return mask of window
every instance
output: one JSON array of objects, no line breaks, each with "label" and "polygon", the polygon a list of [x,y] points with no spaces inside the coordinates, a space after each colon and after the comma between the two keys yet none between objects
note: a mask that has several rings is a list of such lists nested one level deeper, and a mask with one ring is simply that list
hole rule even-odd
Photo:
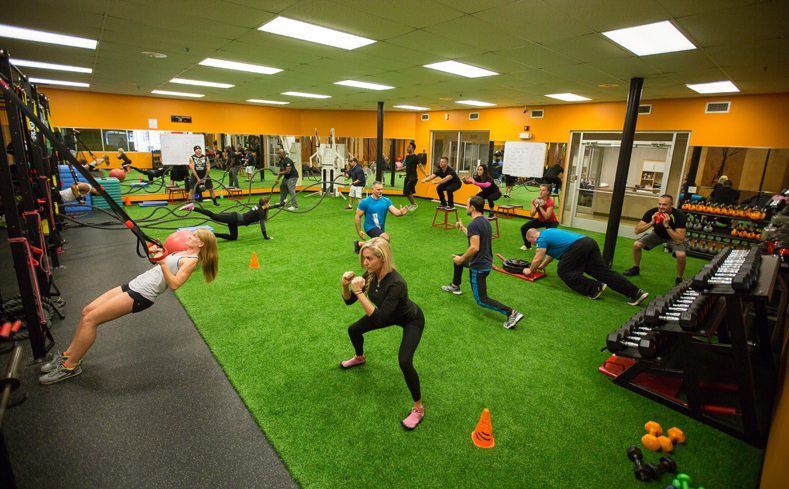
[{"label": "window", "polygon": [[126,151],[130,151],[129,144],[128,132],[124,130],[107,129],[102,131],[103,135],[103,142],[106,151],[112,151],[120,148]]}]

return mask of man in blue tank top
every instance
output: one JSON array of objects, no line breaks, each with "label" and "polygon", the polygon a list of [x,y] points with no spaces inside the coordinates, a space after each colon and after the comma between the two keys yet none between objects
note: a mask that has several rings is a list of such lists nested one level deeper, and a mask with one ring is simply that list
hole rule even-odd
[{"label": "man in blue tank top", "polygon": [[[408,207],[402,206],[398,209],[389,198],[382,196],[383,187],[382,183],[375,181],[371,188],[372,194],[364,199],[360,202],[355,216],[356,232],[363,241],[354,241],[354,251],[358,254],[361,247],[364,243],[365,232],[370,238],[380,237],[388,241],[390,240],[389,234],[385,232],[385,223],[388,212],[398,217],[408,214]],[[364,217],[364,227],[362,232],[361,222],[361,217]]]}]

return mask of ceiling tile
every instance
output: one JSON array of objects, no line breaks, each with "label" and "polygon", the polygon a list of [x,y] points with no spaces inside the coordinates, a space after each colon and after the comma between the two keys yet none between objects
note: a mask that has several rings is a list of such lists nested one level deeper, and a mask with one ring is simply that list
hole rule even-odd
[{"label": "ceiling tile", "polygon": [[415,28],[423,28],[433,24],[447,21],[464,15],[464,12],[434,0],[405,0],[374,2],[367,0],[337,0],[348,11],[361,11],[391,21],[399,23]]},{"label": "ceiling tile", "polygon": [[657,0],[586,0],[582,1],[572,0],[547,0],[548,4],[558,13],[567,15],[600,32],[667,20],[669,15]]},{"label": "ceiling tile", "polygon": [[700,47],[706,47],[727,45],[787,37],[787,19],[789,19],[789,2],[783,1],[772,1],[726,9],[719,9],[704,13],[677,19],[678,25],[684,29]]},{"label": "ceiling tile", "polygon": [[550,5],[544,2],[533,0],[505,4],[500,7],[476,13],[474,16],[497,26],[497,32],[503,33],[527,39],[534,42],[541,43],[592,33],[593,29],[585,23],[580,22],[562,12],[558,12]]},{"label": "ceiling tile", "polygon": [[407,34],[393,38],[387,41],[393,45],[420,50],[436,55],[436,59],[430,62],[442,61],[448,59],[453,59],[487,51],[483,48],[451,40],[442,36],[437,35],[422,31],[413,31]]},{"label": "ceiling tile", "polygon": [[283,16],[352,34],[376,40],[381,40],[404,34],[414,29],[399,21],[391,21],[378,16],[357,10],[349,10],[340,3],[335,1],[321,0],[303,0],[281,12]]},{"label": "ceiling tile", "polygon": [[478,18],[468,15],[446,22],[434,24],[424,29],[427,33],[439,35],[451,40],[477,46],[486,51],[493,51],[516,48],[530,44],[526,39],[502,32],[493,24],[483,21]]}]

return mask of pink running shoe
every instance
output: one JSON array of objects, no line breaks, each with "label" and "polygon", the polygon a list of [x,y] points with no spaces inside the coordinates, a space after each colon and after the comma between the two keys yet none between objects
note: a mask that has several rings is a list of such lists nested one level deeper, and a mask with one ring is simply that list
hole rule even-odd
[{"label": "pink running shoe", "polygon": [[191,210],[193,210],[195,206],[194,203],[188,203],[179,208],[179,210],[193,211]]},{"label": "pink running shoe", "polygon": [[340,362],[340,366],[345,369],[353,367],[364,364],[366,362],[366,358],[362,357],[363,358],[358,358],[355,356],[347,360]]},{"label": "pink running shoe", "polygon": [[401,423],[405,429],[409,430],[413,430],[419,425],[422,420],[424,416],[424,409],[413,408],[409,416],[404,419]]}]

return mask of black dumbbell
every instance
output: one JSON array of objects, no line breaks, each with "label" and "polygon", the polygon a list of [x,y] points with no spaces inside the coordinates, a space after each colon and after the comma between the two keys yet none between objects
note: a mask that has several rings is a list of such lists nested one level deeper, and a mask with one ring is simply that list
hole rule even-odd
[{"label": "black dumbbell", "polygon": [[660,479],[664,473],[670,473],[674,474],[677,473],[677,465],[675,461],[670,456],[664,455],[659,460],[658,464],[649,463],[653,470],[654,470],[656,479]]},{"label": "black dumbbell", "polygon": [[640,449],[635,446],[630,446],[627,450],[627,456],[635,464],[634,473],[637,480],[644,481],[650,481],[655,479],[656,474],[654,468],[648,464],[643,464],[643,455]]}]

